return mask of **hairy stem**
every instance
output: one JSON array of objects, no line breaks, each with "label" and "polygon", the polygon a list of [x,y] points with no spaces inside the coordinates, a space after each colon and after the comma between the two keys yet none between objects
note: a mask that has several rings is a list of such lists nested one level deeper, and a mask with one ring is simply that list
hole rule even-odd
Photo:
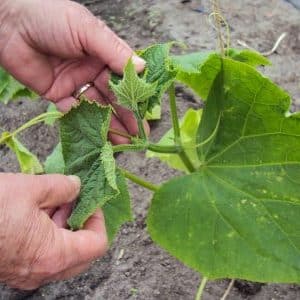
[{"label": "hairy stem", "polygon": [[147,149],[147,145],[145,144],[119,144],[121,145],[117,145],[113,146],[113,149],[114,153],[123,152],[127,152],[134,151],[132,152],[139,151],[145,151]]},{"label": "hairy stem", "polygon": [[119,131],[119,130],[111,128],[109,128],[109,132],[112,134],[127,138],[130,140],[131,140],[132,136],[127,133]]},{"label": "hairy stem", "polygon": [[17,129],[13,132],[0,139],[0,144],[5,142],[6,140],[12,136],[14,136],[27,129],[50,118],[55,120],[63,116],[63,114],[59,112],[46,112],[30,120]]},{"label": "hairy stem", "polygon": [[138,125],[139,133],[140,138],[144,140],[147,140],[147,137],[145,131],[143,119],[141,117],[138,111],[134,112]]},{"label": "hairy stem", "polygon": [[181,152],[181,148],[178,146],[174,145],[168,146],[153,144],[149,144],[147,147],[147,149],[153,152],[159,153],[174,154],[179,154]]},{"label": "hairy stem", "polygon": [[195,172],[196,170],[188,156],[185,151],[182,145],[181,135],[180,131],[179,118],[178,118],[176,102],[175,87],[174,83],[171,84],[169,91],[169,99],[172,122],[174,134],[174,141],[176,146],[178,147],[179,151],[177,152],[184,165],[185,165],[189,172]]},{"label": "hairy stem", "polygon": [[126,178],[139,185],[151,191],[155,192],[159,190],[159,187],[151,183],[144,180],[128,171],[124,169],[120,169],[123,174]]},{"label": "hairy stem", "polygon": [[174,133],[174,140],[176,145],[180,145],[181,143],[181,136],[180,129],[179,120],[177,112],[176,102],[175,87],[174,83],[173,82],[169,89],[169,97],[171,114],[173,127]]},{"label": "hairy stem", "polygon": [[202,298],[202,294],[203,296],[204,289],[207,283],[208,279],[207,277],[203,277],[203,278],[201,282],[196,295],[195,300],[201,300]]}]

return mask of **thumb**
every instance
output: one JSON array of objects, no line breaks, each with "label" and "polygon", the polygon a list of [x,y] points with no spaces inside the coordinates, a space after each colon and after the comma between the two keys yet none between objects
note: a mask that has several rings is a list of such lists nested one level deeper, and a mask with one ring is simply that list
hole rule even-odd
[{"label": "thumb", "polygon": [[38,205],[42,209],[44,209],[61,206],[64,204],[69,203],[73,201],[78,197],[80,190],[81,183],[79,177],[75,176],[67,176],[55,174],[56,175],[46,175],[34,176],[34,187],[32,186],[33,199]]},{"label": "thumb", "polygon": [[99,58],[105,64],[114,72],[121,74],[129,59],[132,58],[133,63],[136,67],[137,72],[142,72],[145,66],[145,61],[141,58],[136,55],[126,42],[121,39],[102,21],[98,19],[92,15],[89,15],[90,19],[83,24],[85,25],[79,27],[80,32],[79,36],[81,44],[83,47],[85,52],[92,56]]}]

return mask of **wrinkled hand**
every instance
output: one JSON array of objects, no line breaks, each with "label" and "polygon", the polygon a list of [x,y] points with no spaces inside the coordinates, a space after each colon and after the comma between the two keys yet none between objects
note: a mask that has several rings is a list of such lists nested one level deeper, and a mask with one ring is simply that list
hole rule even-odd
[{"label": "wrinkled hand", "polygon": [[[142,71],[144,67],[144,61],[135,56],[131,48],[115,34],[100,20],[95,17],[84,7],[68,0],[54,0],[50,1],[40,0],[1,0],[0,7],[0,63],[17,79],[40,95],[56,103],[62,111],[67,111],[76,100],[72,96],[73,92],[86,83],[93,82],[95,87],[89,89],[85,95],[89,98],[103,102],[112,101],[113,97],[108,88],[109,70],[121,74],[129,58],[132,57],[138,71]],[[136,135],[139,130],[132,114],[125,109],[117,108],[117,115],[113,117],[111,127],[120,131]],[[122,137],[111,135],[110,138],[114,144],[129,142]]]},{"label": "wrinkled hand", "polygon": [[52,281],[66,279],[82,272],[87,269],[91,261],[103,255],[108,247],[103,214],[99,211],[88,220],[83,230],[73,232],[64,228],[69,214],[72,202],[78,195],[80,187],[79,179],[60,175],[44,175],[38,176],[15,174],[0,174],[0,282],[4,282],[12,287],[27,290],[34,289],[45,283]]}]

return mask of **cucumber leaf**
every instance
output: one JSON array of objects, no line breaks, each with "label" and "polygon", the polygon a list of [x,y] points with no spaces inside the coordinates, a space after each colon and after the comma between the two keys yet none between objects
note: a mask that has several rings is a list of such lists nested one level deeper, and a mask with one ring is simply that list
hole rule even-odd
[{"label": "cucumber leaf", "polygon": [[[148,228],[152,238],[173,255],[189,266],[211,279],[224,278],[238,278],[262,282],[300,283],[300,277],[300,115],[287,113],[291,101],[288,94],[247,64],[227,59],[222,59],[222,68],[214,83],[205,108],[198,132],[199,141],[203,142],[204,150],[198,153],[203,163],[196,173],[175,179],[167,183],[154,195],[148,217]],[[206,115],[211,113],[214,106],[217,116],[221,110],[219,127],[214,117],[208,126],[209,119]],[[207,136],[213,136],[207,144]]]},{"label": "cucumber leaf", "polygon": [[[85,222],[97,209],[108,205],[107,211],[109,220],[106,221],[111,225],[110,234],[115,233],[116,229],[122,224],[124,220],[131,220],[128,216],[129,199],[126,193],[126,185],[123,184],[124,180],[120,171],[114,168],[108,169],[114,165],[111,146],[107,141],[107,137],[111,114],[111,108],[107,106],[101,106],[95,103],[82,100],[80,104],[64,116],[60,121],[60,134],[62,147],[62,151],[65,164],[65,173],[69,175],[76,175],[80,177],[82,184],[79,200],[68,222],[72,229],[77,229],[82,228]],[[115,210],[119,208],[121,209],[117,218]],[[107,205],[111,200],[112,204]]]},{"label": "cucumber leaf", "polygon": [[169,62],[170,50],[174,43],[170,43],[160,44],[156,44],[138,52],[138,53],[146,62],[146,68],[143,77],[148,83],[157,83],[155,94],[148,100],[147,106],[143,115],[147,112],[151,113],[154,107],[161,104],[161,100],[163,95],[170,86],[173,81],[175,80],[176,72],[169,68]]},{"label": "cucumber leaf", "polygon": [[156,83],[148,83],[143,79],[139,77],[135,69],[135,67],[131,59],[130,59],[127,64],[124,70],[124,76],[122,80],[117,84],[113,83],[113,81],[110,81],[110,86],[112,90],[116,96],[119,104],[133,111],[138,111],[138,104],[147,101],[150,97],[154,95],[156,90]]},{"label": "cucumber leaf", "polygon": [[24,97],[32,99],[37,99],[38,97],[34,92],[27,88],[16,80],[2,68],[0,68],[0,102],[2,102],[6,104],[11,100],[15,100],[21,97]]},{"label": "cucumber leaf", "polygon": [[[183,118],[180,123],[180,127],[182,142],[188,157],[192,162],[196,166],[200,164],[197,152],[196,141],[197,133],[201,118],[202,113],[202,109],[200,110],[189,109],[185,114]],[[182,162],[180,158],[177,154],[168,154],[158,153],[147,151],[146,156],[150,158],[158,158],[162,161],[167,163],[170,167],[189,173],[185,166]],[[163,145],[165,146],[174,144],[174,132],[171,128],[161,139],[159,142],[159,145]]]},{"label": "cucumber leaf", "polygon": [[233,48],[228,50],[228,56],[234,60],[246,63],[247,64],[254,67],[271,65],[271,62],[265,57],[258,52],[257,52],[253,50],[243,49],[244,50],[234,49]]},{"label": "cucumber leaf", "polygon": [[[216,77],[219,73],[221,69],[221,65],[219,55],[215,52],[197,52],[194,53],[176,56],[172,56],[169,62],[170,66],[177,74],[176,79],[190,87],[192,90],[204,100],[206,100]],[[259,53],[251,50],[245,50],[229,49],[228,56],[237,61],[239,61],[254,67],[261,66],[270,65],[270,61]]]},{"label": "cucumber leaf", "polygon": [[39,174],[43,173],[43,168],[37,157],[26,148],[16,137],[12,135],[8,132],[3,132],[1,138],[4,142],[16,155],[22,173],[29,174]]},{"label": "cucumber leaf", "polygon": [[64,174],[64,170],[65,166],[64,160],[62,152],[62,144],[60,143],[58,143],[56,147],[55,147],[53,151],[47,158],[44,164],[45,172],[48,174]]}]

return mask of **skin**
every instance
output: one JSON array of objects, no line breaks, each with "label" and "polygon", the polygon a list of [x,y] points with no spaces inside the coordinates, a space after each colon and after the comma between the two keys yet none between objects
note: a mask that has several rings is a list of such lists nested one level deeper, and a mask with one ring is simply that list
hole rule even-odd
[{"label": "skin", "polygon": [[[124,67],[131,56],[138,72],[142,71],[145,65],[144,61],[136,57],[130,47],[118,37],[101,21],[96,18],[80,4],[66,0],[0,0],[0,64],[17,79],[45,98],[52,101],[63,111],[68,111],[77,100],[72,97],[74,91],[88,82],[93,82],[95,86],[86,92],[87,97],[103,103],[114,103],[114,98],[108,88],[109,71],[121,74]],[[80,179],[74,176],[52,175],[33,176],[18,174],[0,174],[0,281],[12,287],[27,290],[34,289],[50,281],[66,279],[84,271],[94,259],[103,256],[107,248],[107,239],[104,218],[101,211],[96,212],[86,223],[83,229],[74,233],[67,229],[66,222],[80,189]],[[111,124],[112,128],[135,135],[139,129],[131,113],[115,104],[116,112]],[[126,138],[110,134],[111,141],[116,144],[129,142]]]}]

